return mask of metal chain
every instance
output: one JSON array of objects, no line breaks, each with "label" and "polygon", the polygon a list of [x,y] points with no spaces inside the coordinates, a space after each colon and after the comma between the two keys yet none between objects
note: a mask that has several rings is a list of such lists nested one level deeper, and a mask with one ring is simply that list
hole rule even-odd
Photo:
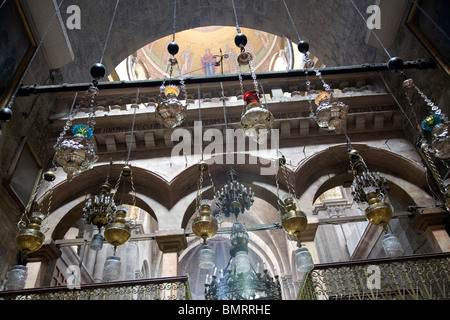
[{"label": "metal chain", "polygon": [[215,186],[213,182],[212,176],[210,172],[210,170],[208,170],[208,174],[210,179],[213,191],[213,194],[216,195],[216,191]]},{"label": "metal chain", "polygon": [[316,116],[313,109],[312,102],[313,99],[311,94],[310,92],[310,88],[311,82],[309,79],[309,74],[308,70],[305,71],[306,79],[306,87],[308,96],[308,100],[310,113],[309,117],[315,120],[316,120]]},{"label": "metal chain", "polygon": [[198,211],[200,205],[201,199],[202,201],[202,192],[201,192],[203,181],[203,170],[200,170],[200,175],[199,179],[197,183],[197,192],[196,203],[196,207],[195,211]]}]

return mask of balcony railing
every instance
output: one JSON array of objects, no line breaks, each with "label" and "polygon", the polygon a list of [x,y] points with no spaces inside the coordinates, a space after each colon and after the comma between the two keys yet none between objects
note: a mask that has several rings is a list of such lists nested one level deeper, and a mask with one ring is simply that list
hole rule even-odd
[{"label": "balcony railing", "polygon": [[334,300],[338,299],[355,300],[450,300],[450,252],[441,254],[417,255],[403,257],[394,259],[390,258],[377,259],[315,265],[315,268],[306,274],[297,300]]},{"label": "balcony railing", "polygon": [[76,288],[71,289],[67,286],[41,288],[35,289],[26,289],[15,291],[6,291],[0,292],[0,299],[9,300],[192,300],[188,279],[187,276],[179,276],[173,277],[143,280],[122,281],[80,285],[78,289]]}]

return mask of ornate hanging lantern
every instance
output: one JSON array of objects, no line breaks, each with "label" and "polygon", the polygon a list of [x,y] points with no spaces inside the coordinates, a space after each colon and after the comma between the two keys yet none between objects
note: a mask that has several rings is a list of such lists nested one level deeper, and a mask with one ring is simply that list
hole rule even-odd
[{"label": "ornate hanging lantern", "polygon": [[[184,120],[188,102],[186,88],[179,65],[176,58],[174,56],[179,52],[179,45],[173,40],[168,46],[168,51],[172,56],[168,61],[167,69],[165,74],[169,73],[169,78],[171,80],[174,66],[177,66],[180,79],[181,91],[183,92],[186,105],[183,105],[178,99],[180,90],[177,86],[170,84],[165,86],[166,76],[160,88],[159,102],[156,108],[155,113],[156,120],[166,128],[175,128],[182,124]],[[175,39],[175,32],[173,35],[173,39]]]},{"label": "ornate hanging lantern", "polygon": [[127,242],[131,235],[131,229],[129,224],[126,220],[127,210],[123,207],[119,206],[113,216],[113,221],[107,224],[105,228],[104,235],[105,239],[112,245],[115,247],[122,245]]},{"label": "ornate hanging lantern", "polygon": [[349,107],[344,103],[340,101],[335,101],[332,97],[332,93],[328,92],[323,92],[319,94],[315,101],[317,106],[315,117],[319,127],[331,131],[335,131],[342,134],[346,119]]},{"label": "ornate hanging lantern", "polygon": [[55,168],[58,164],[67,175],[68,180],[72,180],[73,176],[83,171],[90,169],[99,157],[95,154],[94,145],[93,130],[95,122],[92,118],[94,113],[93,106],[95,97],[98,92],[98,88],[93,84],[88,91],[92,95],[89,105],[89,117],[86,124],[78,124],[73,126],[71,132],[73,136],[64,138],[65,133],[71,127],[73,118],[76,111],[70,113],[64,129],[61,133],[54,147],[55,151],[54,164]]},{"label": "ornate hanging lantern", "polygon": [[[206,245],[206,240],[212,237],[217,233],[218,227],[218,222],[216,218],[212,215],[211,208],[212,201],[208,199],[202,199],[202,190],[203,176],[205,171],[208,171],[209,167],[207,163],[203,161],[201,161],[198,166],[200,174],[197,186],[196,209],[198,216],[194,220],[192,224],[192,230],[197,236],[203,240],[203,244]],[[212,185],[214,189],[214,187],[211,175],[209,173]]]},{"label": "ornate hanging lantern", "polygon": [[284,205],[284,213],[281,214],[281,221],[283,229],[288,233],[290,239],[296,241],[300,241],[300,237],[302,232],[306,229],[307,223],[307,219],[306,214],[302,211],[297,209],[295,196],[291,194],[285,194],[282,198]]},{"label": "ornate hanging lantern", "polygon": [[261,104],[258,96],[258,92],[254,90],[244,93],[245,108],[245,112],[241,118],[241,126],[243,130],[246,135],[251,137],[258,143],[263,143],[268,140],[266,138],[272,127],[274,120],[272,113],[264,107]]},{"label": "ornate hanging lantern", "polygon": [[[289,240],[296,241],[297,248],[295,252],[295,259],[298,271],[305,272],[311,270],[314,266],[311,255],[306,248],[302,247],[301,240],[302,232],[306,229],[308,221],[306,214],[302,211],[297,209],[297,199],[293,185],[286,167],[286,160],[283,155],[282,157],[278,159],[278,166],[281,170],[289,192],[280,198],[277,188],[277,195],[280,200],[278,200],[278,209],[281,219],[281,225],[287,234]],[[276,183],[278,186],[278,172],[276,178]]]},{"label": "ornate hanging lantern", "polygon": [[185,114],[186,108],[178,99],[179,91],[178,87],[173,85],[167,86],[161,86],[161,90],[160,101],[156,109],[155,114],[156,120],[163,125],[168,128],[174,128],[182,124],[185,118]]},{"label": "ornate hanging lantern", "polygon": [[111,191],[112,187],[109,181],[110,170],[112,165],[112,161],[110,161],[110,167],[109,165],[106,181],[101,185],[100,189],[100,193],[91,197],[86,201],[83,210],[82,220],[86,223],[94,225],[98,228],[98,232],[93,238],[91,243],[90,248],[97,251],[101,250],[103,245],[103,237],[100,233],[102,228],[108,224],[108,219],[116,210],[116,206],[114,200],[114,195]]},{"label": "ornate hanging lantern", "polygon": [[18,223],[19,233],[16,238],[16,243],[18,248],[25,256],[36,251],[40,249],[45,239],[45,234],[41,231],[41,227],[42,222],[45,217],[44,213],[38,212],[33,212],[29,223],[25,224],[22,220]]},{"label": "ornate hanging lantern", "polygon": [[389,193],[389,186],[385,178],[381,176],[379,172],[371,172],[367,167],[364,160],[356,149],[349,147],[348,153],[354,177],[351,189],[352,191],[353,198],[357,203],[365,208],[364,212],[369,222],[375,225],[386,227],[392,216],[392,209],[390,205],[384,201],[385,196]]}]

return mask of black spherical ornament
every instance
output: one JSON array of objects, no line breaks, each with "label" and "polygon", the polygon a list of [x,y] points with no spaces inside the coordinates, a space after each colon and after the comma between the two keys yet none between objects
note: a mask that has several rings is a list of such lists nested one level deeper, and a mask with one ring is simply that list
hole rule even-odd
[{"label": "black spherical ornament", "polygon": [[309,46],[308,42],[301,40],[298,44],[298,48],[299,52],[300,52],[304,54],[308,52],[309,48]]},{"label": "black spherical ornament", "polygon": [[0,121],[7,122],[11,119],[12,115],[12,110],[10,108],[6,107],[5,107],[0,110]]},{"label": "black spherical ornament", "polygon": [[241,48],[246,46],[245,45],[247,44],[247,38],[244,34],[240,33],[238,33],[235,37],[234,41],[235,41],[236,46]]},{"label": "black spherical ornament", "polygon": [[177,43],[173,41],[169,43],[168,48],[168,52],[172,55],[176,55],[178,53],[179,49],[179,47]]},{"label": "black spherical ornament", "polygon": [[392,57],[388,62],[387,67],[392,71],[396,71],[400,69],[403,65],[403,60],[401,58],[397,57]]},{"label": "black spherical ornament", "polygon": [[106,69],[104,65],[100,63],[96,63],[92,65],[90,72],[91,76],[96,80],[98,80],[104,78],[106,74]]}]

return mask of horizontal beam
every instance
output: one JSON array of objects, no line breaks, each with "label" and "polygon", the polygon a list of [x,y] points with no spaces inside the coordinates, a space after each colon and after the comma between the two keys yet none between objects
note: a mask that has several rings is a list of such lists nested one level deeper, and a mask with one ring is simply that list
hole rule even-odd
[{"label": "horizontal beam", "polygon": [[[67,92],[86,91],[93,83],[83,83],[69,84],[65,83],[57,85],[24,85],[19,88],[17,96],[28,96],[32,94]],[[390,70],[387,63],[379,63],[377,64],[367,64],[338,67],[328,67],[319,69],[323,76],[332,75],[362,73],[386,71]],[[124,81],[106,82],[99,82],[97,87],[100,91],[104,90],[134,88],[142,88],[159,87],[163,84],[163,79],[151,79],[147,80]],[[211,77],[188,77],[184,78],[185,84],[201,84],[223,82],[234,82],[238,80],[238,74],[232,74],[230,75],[218,75]],[[307,77],[304,69],[294,70],[256,73],[257,79],[282,79],[296,77]],[[435,68],[436,64],[433,59],[421,59],[417,60],[404,62],[402,69],[418,69],[422,70]],[[251,74],[247,73],[241,75],[243,80],[252,80]],[[179,79],[171,79],[171,83],[179,85]],[[314,74],[314,70],[308,70],[310,75]]]},{"label": "horizontal beam", "polygon": [[[333,218],[318,219],[318,225],[341,224],[349,223],[354,222],[367,221],[365,215],[361,215],[357,216],[353,216]],[[85,242],[88,246],[91,242],[91,239],[85,239],[80,238],[76,239],[60,239],[55,241],[55,244],[59,246],[59,247],[83,245]],[[256,225],[247,227],[247,231],[260,231],[276,229],[282,229],[281,223],[276,223]],[[146,234],[137,234],[131,235],[129,241],[144,241],[155,240],[155,233],[148,233]],[[393,214],[392,219],[405,218],[410,216],[413,214],[410,212],[401,212]],[[217,232],[217,234],[231,234],[232,227],[228,228],[220,228]],[[192,230],[186,230],[185,233],[186,237],[191,236],[196,236]],[[106,239],[104,243],[107,243]]]}]

